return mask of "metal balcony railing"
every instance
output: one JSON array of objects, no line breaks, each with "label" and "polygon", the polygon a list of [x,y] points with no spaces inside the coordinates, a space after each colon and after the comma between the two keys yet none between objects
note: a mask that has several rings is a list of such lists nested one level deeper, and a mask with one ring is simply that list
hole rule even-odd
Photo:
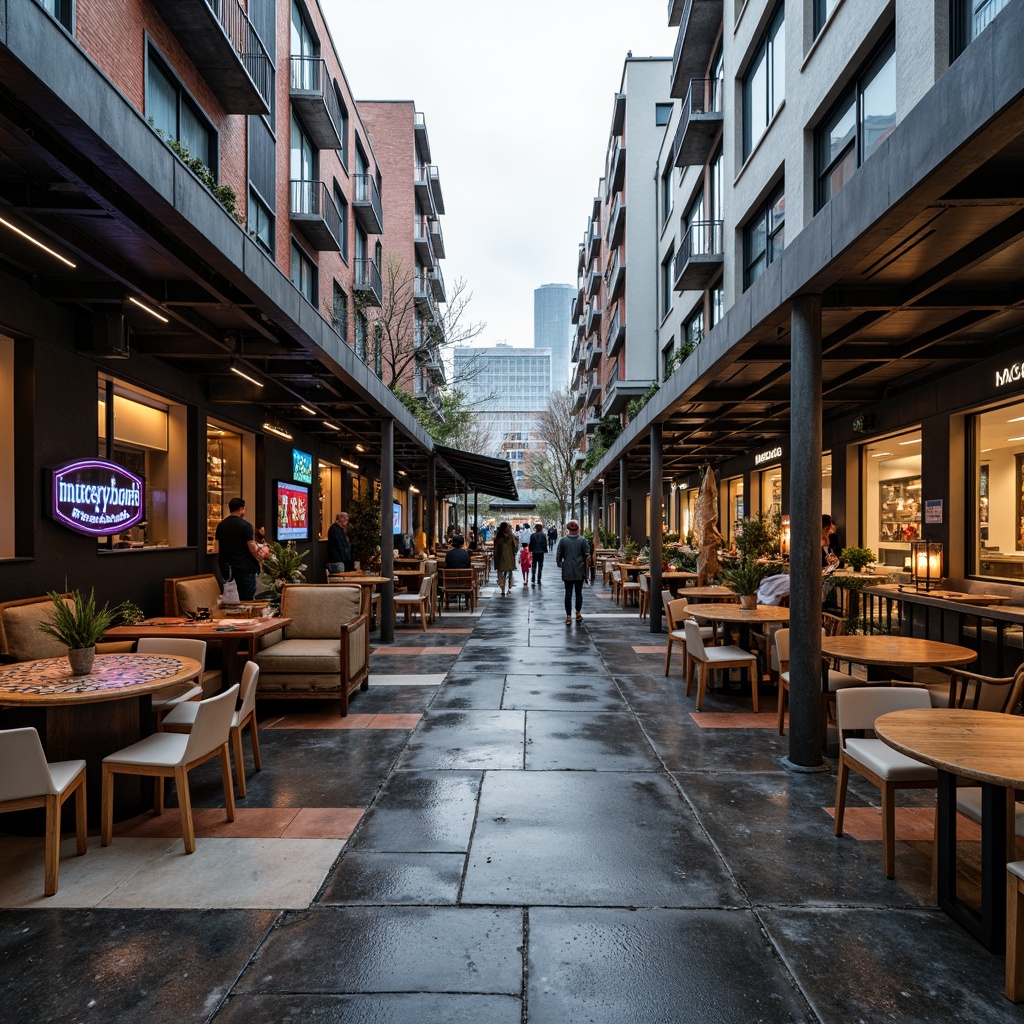
[{"label": "metal balcony railing", "polygon": [[382,277],[379,269],[373,260],[368,258],[356,258],[354,262],[354,290],[368,294],[375,299],[378,306],[382,304]]},{"label": "metal balcony railing", "polygon": [[357,220],[368,234],[383,234],[383,214],[381,198],[375,177],[367,173],[354,175],[353,212]]},{"label": "metal balcony railing", "polygon": [[673,276],[675,290],[701,286],[706,283],[706,279],[723,260],[723,222],[719,220],[713,221],[695,221],[689,227],[674,260]]},{"label": "metal balcony railing", "polygon": [[682,107],[681,117],[673,140],[673,164],[678,167],[703,164],[708,157],[712,140],[722,121],[724,86],[723,80],[716,78],[692,79]]},{"label": "metal balcony railing", "polygon": [[445,253],[443,235],[440,223],[437,218],[428,218],[428,231],[436,258],[445,258]]},{"label": "metal balcony railing", "polygon": [[326,184],[318,180],[290,180],[290,211],[292,220],[298,222],[309,240],[321,250],[339,251],[341,243],[341,215]]},{"label": "metal balcony railing", "polygon": [[325,60],[321,57],[292,55],[290,59],[290,92],[293,104],[299,107],[303,116],[303,122],[317,147],[323,149],[342,149],[342,116],[340,102]]}]

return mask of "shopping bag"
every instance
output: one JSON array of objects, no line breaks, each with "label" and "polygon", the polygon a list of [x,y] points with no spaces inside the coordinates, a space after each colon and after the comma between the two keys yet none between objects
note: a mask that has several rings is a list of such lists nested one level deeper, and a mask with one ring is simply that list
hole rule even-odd
[{"label": "shopping bag", "polygon": [[240,600],[237,584],[230,576],[225,582],[222,593],[222,602],[226,605],[238,605]]}]

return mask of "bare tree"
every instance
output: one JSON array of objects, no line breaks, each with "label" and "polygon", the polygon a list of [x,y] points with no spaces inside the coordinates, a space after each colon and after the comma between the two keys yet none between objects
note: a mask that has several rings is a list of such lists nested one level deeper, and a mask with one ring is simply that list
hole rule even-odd
[{"label": "bare tree", "polygon": [[566,512],[575,507],[577,490],[582,480],[582,470],[577,462],[578,446],[576,439],[576,417],[573,411],[573,399],[567,387],[551,394],[547,409],[539,414],[537,422],[537,436],[543,447],[529,458],[528,474],[532,486],[547,491],[558,502],[562,512],[562,522],[567,518]]}]

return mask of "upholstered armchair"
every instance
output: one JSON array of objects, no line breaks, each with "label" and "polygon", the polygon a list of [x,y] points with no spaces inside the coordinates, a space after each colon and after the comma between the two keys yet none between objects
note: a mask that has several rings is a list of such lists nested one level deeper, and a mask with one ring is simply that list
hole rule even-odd
[{"label": "upholstered armchair", "polygon": [[[53,603],[48,596],[42,596],[0,603],[0,662],[18,662],[44,658],[61,657],[67,655],[67,647],[55,639],[41,632],[39,628],[40,624],[50,619],[54,608]],[[71,595],[63,595],[67,600]]]},{"label": "upholstered armchair", "polygon": [[211,574],[202,574],[185,577],[167,578],[164,582],[164,615],[177,617],[187,614],[195,615],[200,607],[215,608],[218,604],[221,594],[221,589],[216,577]]},{"label": "upholstered armchair", "polygon": [[255,658],[260,669],[258,696],[263,699],[341,699],[341,716],[347,715],[350,695],[357,689],[368,689],[369,616],[361,611],[361,588],[332,584],[287,584],[281,590],[281,615],[293,621],[283,628],[281,639],[262,648]]}]

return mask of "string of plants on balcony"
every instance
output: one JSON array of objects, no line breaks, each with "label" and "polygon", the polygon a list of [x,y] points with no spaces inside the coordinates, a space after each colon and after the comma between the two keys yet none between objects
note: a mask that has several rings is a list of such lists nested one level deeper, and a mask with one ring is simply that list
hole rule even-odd
[{"label": "string of plants on balcony", "polygon": [[237,194],[230,185],[219,183],[211,170],[201,158],[192,155],[188,148],[156,126],[154,118],[150,116],[148,123],[165,144],[201,182],[230,214],[242,225],[243,221],[241,214],[237,212]]}]

